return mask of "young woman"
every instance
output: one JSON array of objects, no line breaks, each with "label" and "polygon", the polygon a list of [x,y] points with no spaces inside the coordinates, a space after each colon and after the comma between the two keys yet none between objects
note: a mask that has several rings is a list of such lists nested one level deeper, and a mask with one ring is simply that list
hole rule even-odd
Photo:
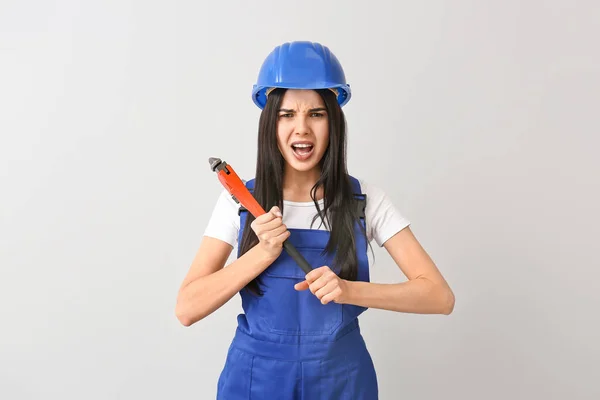
[{"label": "young woman", "polygon": [[[369,307],[408,313],[450,314],[454,306],[454,295],[435,265],[410,230],[409,223],[396,208],[384,191],[348,174],[346,167],[346,129],[342,106],[348,102],[351,93],[340,63],[327,47],[311,42],[292,42],[276,47],[263,63],[253,94],[253,102],[262,109],[259,125],[256,176],[246,184],[267,213],[255,219],[224,191],[218,200],[199,249],[179,292],[176,313],[182,324],[188,327],[215,311],[239,292],[244,312],[238,316],[238,325],[218,383],[217,399],[378,399],[378,389],[375,369],[359,329],[358,316]],[[373,240],[385,249],[409,280],[394,284],[369,283],[368,247]],[[289,240],[315,269],[306,275],[282,248],[284,240]],[[223,268],[231,251],[237,245],[237,260]]]}]

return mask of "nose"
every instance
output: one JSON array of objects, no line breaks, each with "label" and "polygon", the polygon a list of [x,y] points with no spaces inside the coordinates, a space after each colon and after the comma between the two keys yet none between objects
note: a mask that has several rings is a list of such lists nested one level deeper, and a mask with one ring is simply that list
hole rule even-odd
[{"label": "nose", "polygon": [[296,120],[295,133],[297,135],[305,135],[310,133],[310,127],[308,121],[308,116],[303,113],[299,113],[297,116]]}]

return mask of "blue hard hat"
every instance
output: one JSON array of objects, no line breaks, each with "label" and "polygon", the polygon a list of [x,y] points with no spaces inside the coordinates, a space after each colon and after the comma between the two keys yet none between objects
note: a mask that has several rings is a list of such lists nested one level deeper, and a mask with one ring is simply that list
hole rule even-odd
[{"label": "blue hard hat", "polygon": [[301,89],[332,89],[337,95],[338,105],[343,106],[350,100],[351,94],[350,86],[346,82],[345,75],[340,63],[333,53],[325,46],[318,43],[306,41],[294,41],[278,46],[267,56],[260,69],[257,81],[252,90],[252,99],[259,108],[264,108],[267,100],[267,90],[274,88]]}]

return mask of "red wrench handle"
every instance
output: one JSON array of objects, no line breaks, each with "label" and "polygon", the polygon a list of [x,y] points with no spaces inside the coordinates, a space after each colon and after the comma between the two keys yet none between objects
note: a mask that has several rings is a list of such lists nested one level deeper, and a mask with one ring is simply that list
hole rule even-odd
[{"label": "red wrench handle", "polygon": [[[232,196],[235,201],[244,207],[256,218],[266,213],[247,188],[232,167],[225,162],[218,158],[210,158],[209,162],[213,171],[217,172],[218,179],[225,188]],[[284,250],[293,258],[307,275],[313,268],[291,243],[286,240],[283,244]]]}]

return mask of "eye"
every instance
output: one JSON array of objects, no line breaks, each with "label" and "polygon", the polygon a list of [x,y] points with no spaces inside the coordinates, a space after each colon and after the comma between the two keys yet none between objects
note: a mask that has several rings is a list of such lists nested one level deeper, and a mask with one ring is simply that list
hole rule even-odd
[{"label": "eye", "polygon": [[284,114],[280,114],[279,117],[282,118],[289,118],[293,117],[293,114],[291,113],[288,113]]},{"label": "eye", "polygon": [[316,113],[311,113],[311,117],[315,117],[317,118],[322,117],[325,115],[322,113],[314,112]]}]

